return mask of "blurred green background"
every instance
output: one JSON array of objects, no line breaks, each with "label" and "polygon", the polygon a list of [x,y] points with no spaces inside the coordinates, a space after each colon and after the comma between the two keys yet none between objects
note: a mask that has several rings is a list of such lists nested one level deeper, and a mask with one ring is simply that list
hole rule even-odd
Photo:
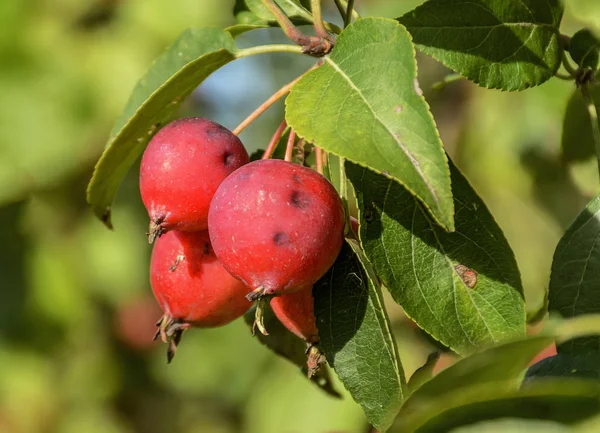
[{"label": "blurred green background", "polygon": [[[135,83],[158,54],[187,26],[224,26],[233,24],[231,0],[4,0],[0,2],[0,368],[0,432],[21,433],[201,433],[322,433],[370,431],[359,408],[347,395],[341,401],[322,395],[294,366],[278,358],[254,341],[241,319],[221,329],[188,331],[172,366],[165,363],[165,347],[151,341],[155,321],[160,315],[147,280],[150,248],[146,241],[147,218],[139,197],[136,169],[130,173],[120,190],[113,212],[114,232],[108,231],[95,219],[85,204],[85,188],[111,128]],[[431,87],[449,72],[428,58],[419,57],[420,78],[447,149],[490,207],[514,249],[523,275],[529,310],[538,309],[547,286],[552,253],[564,229],[597,190],[597,174],[594,160],[567,167],[559,159],[562,118],[574,84],[554,79],[540,87],[516,94],[485,90],[461,80],[435,92]],[[312,61],[287,54],[238,60],[211,76],[186,103],[180,115],[204,115],[232,128],[280,86],[299,74]],[[407,376],[422,363],[431,347],[403,318],[399,308],[389,304]],[[600,27],[600,6],[595,0],[570,0],[562,30],[570,35],[584,24]],[[250,151],[264,147],[283,115],[280,102],[240,136]],[[356,1],[362,15],[398,16],[422,2],[413,0]],[[238,46],[283,41],[277,30],[259,30],[238,38]],[[337,20],[333,3],[328,1],[327,17]]]}]

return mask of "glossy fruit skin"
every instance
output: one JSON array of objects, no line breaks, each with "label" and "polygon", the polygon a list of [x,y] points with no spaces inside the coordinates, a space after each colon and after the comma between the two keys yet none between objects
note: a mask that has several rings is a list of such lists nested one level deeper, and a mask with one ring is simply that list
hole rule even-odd
[{"label": "glossy fruit skin", "polygon": [[223,325],[241,316],[250,308],[251,304],[245,296],[249,290],[246,286],[227,272],[217,259],[211,247],[208,232],[187,232],[171,231],[160,237],[155,243],[152,254],[150,276],[152,288],[156,299],[168,317],[198,327],[214,327]]},{"label": "glossy fruit skin", "polygon": [[324,177],[314,171],[296,164],[279,160],[259,160],[246,165],[235,171],[221,184],[213,198],[209,213],[209,232],[215,253],[226,269],[260,295],[281,294],[314,284],[333,264],[342,246],[345,221],[343,206],[335,189]]},{"label": "glossy fruit skin", "polygon": [[140,170],[140,190],[143,202],[152,222],[158,231],[157,236],[168,230],[192,231],[205,230],[207,226],[207,217],[211,199],[219,185],[228,175],[241,166],[249,162],[249,157],[241,141],[227,129],[212,121],[202,118],[183,118],[170,123],[161,129],[150,141],[143,155]]},{"label": "glossy fruit skin", "polygon": [[312,293],[312,286],[294,292],[285,294],[272,298],[270,304],[273,311],[282,324],[293,333],[300,338],[311,344],[315,344],[319,342],[318,330],[316,324],[316,319],[314,313],[314,299]]}]

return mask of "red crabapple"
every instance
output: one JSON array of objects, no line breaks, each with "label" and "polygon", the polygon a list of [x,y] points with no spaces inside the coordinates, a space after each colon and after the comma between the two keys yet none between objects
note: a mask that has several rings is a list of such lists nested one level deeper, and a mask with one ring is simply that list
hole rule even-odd
[{"label": "red crabapple", "polygon": [[242,142],[226,128],[207,119],[199,118],[183,118],[170,123],[161,129],[150,141],[142,158],[140,170],[140,190],[143,202],[151,219],[149,238],[151,242],[168,230],[190,231],[207,230],[207,217],[211,199],[219,185],[231,172],[250,161]]},{"label": "red crabapple", "polygon": [[318,333],[314,311],[314,301],[312,293],[312,286],[295,292],[287,293],[273,298],[270,302],[271,307],[276,316],[285,327],[297,336],[312,345],[319,341]]},{"label": "red crabapple", "polygon": [[155,243],[152,254],[150,275],[153,292],[165,314],[159,323],[160,328],[157,334],[164,341],[169,343],[168,360],[172,359],[176,347],[183,331],[191,326],[203,328],[221,326],[243,315],[251,305],[245,296],[249,289],[241,282],[229,274],[220,263],[212,250],[207,231],[193,232],[171,231],[160,237]]},{"label": "red crabapple", "polygon": [[253,291],[248,296],[251,301],[267,295],[278,295],[312,285],[325,274],[334,262],[342,246],[345,222],[343,206],[335,189],[323,176],[312,170],[293,163],[280,160],[258,160],[241,167],[224,180],[214,195],[209,212],[209,233],[216,256],[227,270],[246,284]]},{"label": "red crabapple", "polygon": [[271,307],[274,313],[281,323],[290,331],[307,343],[307,374],[309,378],[315,374],[325,360],[318,346],[319,338],[314,311],[314,301],[312,291],[312,286],[294,292],[286,293],[272,298],[270,302]]}]

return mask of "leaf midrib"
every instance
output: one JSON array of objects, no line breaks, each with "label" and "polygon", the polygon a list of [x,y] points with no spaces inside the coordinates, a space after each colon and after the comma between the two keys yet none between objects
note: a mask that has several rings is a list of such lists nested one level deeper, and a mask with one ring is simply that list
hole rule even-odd
[{"label": "leaf midrib", "polygon": [[403,143],[401,143],[395,135],[384,122],[383,122],[369,102],[358,87],[354,83],[348,75],[329,57],[327,57],[326,61],[348,84],[360,97],[371,112],[373,116],[386,130],[394,140],[405,155],[411,162],[412,167],[422,180],[437,206],[438,211],[443,215],[444,213],[441,208],[438,196],[434,189],[427,179],[421,168],[412,164],[412,161],[416,159]]}]

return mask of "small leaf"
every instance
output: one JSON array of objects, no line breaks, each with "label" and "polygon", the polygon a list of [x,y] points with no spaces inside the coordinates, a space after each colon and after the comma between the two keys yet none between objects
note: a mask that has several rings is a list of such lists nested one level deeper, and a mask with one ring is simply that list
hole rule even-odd
[{"label": "small leaf", "polygon": [[[568,103],[564,119],[561,144],[562,152],[562,157],[565,162],[573,162],[586,160],[595,156],[595,147],[590,117],[587,109],[587,105],[579,89],[575,89]],[[590,85],[589,90],[593,100],[595,101],[596,108],[600,113],[600,85]]]},{"label": "small leaf", "polygon": [[535,379],[543,377],[574,377],[594,379],[600,379],[600,352],[593,352],[591,353],[562,353],[543,359],[529,368],[526,374],[526,379]]},{"label": "small leaf", "polygon": [[569,43],[569,53],[571,57],[580,67],[585,68],[597,69],[600,55],[600,42],[592,32],[588,29],[582,29],[574,34]]},{"label": "small leaf", "polygon": [[407,385],[408,394],[412,394],[416,390],[418,389],[432,378],[434,369],[440,357],[440,352],[432,352],[428,357],[425,364],[419,368],[413,373],[408,382]]},{"label": "small leaf", "polygon": [[448,230],[454,229],[452,194],[446,158],[435,123],[416,80],[417,74],[414,49],[407,31],[394,20],[379,18],[365,18],[355,22],[338,37],[336,46],[320,67],[305,75],[293,88],[286,101],[286,121],[299,135],[323,149],[361,165],[383,173],[402,184],[424,203],[438,223]]},{"label": "small leaf", "polygon": [[348,241],[343,247],[337,260],[329,271],[313,288],[313,294],[315,298],[315,312],[321,341],[320,346],[328,361],[353,397],[362,407],[370,423],[382,432],[387,429],[396,415],[402,403],[405,386],[404,374],[383,302],[379,287],[374,283],[376,279],[356,243]]},{"label": "small leaf", "polygon": [[[593,199],[567,230],[559,242],[554,255],[550,280],[549,293],[549,310],[558,312],[565,317],[572,317],[584,314],[600,312],[600,195]],[[584,338],[559,345],[557,349],[559,353],[567,353],[577,350],[600,351],[600,340],[598,336]]]},{"label": "small leaf", "polygon": [[600,413],[600,387],[597,382],[572,379],[549,379],[542,381],[531,381],[520,389],[516,388],[513,381],[480,384],[458,389],[423,403],[406,413],[401,412],[394,424],[393,431],[405,433],[432,433],[452,431],[456,428],[488,420],[505,418],[518,419],[538,419],[570,424],[584,420]]},{"label": "small leaf", "polygon": [[227,32],[235,39],[242,34],[250,31],[258,29],[262,29],[271,27],[270,23],[265,22],[264,24],[239,24],[228,27],[223,30]]},{"label": "small leaf", "polygon": [[561,60],[561,48],[559,44],[559,27],[563,11],[559,0],[521,0],[517,1],[497,0],[430,0],[398,19],[408,28],[418,49],[434,58],[468,79],[483,87],[514,91],[538,85],[552,77],[559,67]]},{"label": "small leaf", "polygon": [[186,97],[209,75],[224,65],[235,59],[235,45],[230,34],[218,29],[188,29],[156,60],[134,89],[122,114],[116,123],[106,148],[95,168],[94,174],[88,187],[87,198],[95,213],[107,226],[111,227],[110,216],[111,203],[124,176],[144,150],[147,143],[156,131],[175,111]]},{"label": "small leaf", "polygon": [[[284,327],[279,321],[268,304],[264,304],[263,309],[264,316],[263,318],[265,327],[268,331],[270,335],[264,335],[258,331],[253,334],[261,343],[278,355],[299,367],[305,377],[307,376],[307,364],[306,343]],[[341,398],[341,396],[334,388],[330,377],[328,368],[323,364],[320,368],[310,379],[313,383],[326,393],[336,398]],[[254,326],[255,314],[255,308],[252,308],[243,316],[246,323],[252,331]]]},{"label": "small leaf", "polygon": [[407,399],[400,415],[405,411],[410,412],[413,407],[427,404],[427,401],[440,397],[447,393],[452,393],[461,388],[466,388],[480,384],[513,381],[514,387],[518,385],[519,379],[523,371],[537,354],[554,341],[552,336],[543,335],[518,340],[500,345],[472,355],[459,361],[442,371],[432,379],[424,384]]},{"label": "small leaf", "polygon": [[451,164],[450,168],[456,208],[456,232],[448,233],[435,226],[418,202],[400,185],[381,175],[347,162],[346,171],[357,195],[360,220],[360,239],[366,254],[378,275],[395,300],[416,323],[433,337],[456,352],[463,355],[490,345],[525,334],[525,309],[519,271],[512,251],[501,230],[484,204],[460,172]]},{"label": "small leaf", "polygon": [[572,428],[556,422],[543,420],[531,419],[521,419],[499,418],[463,426],[452,430],[451,433],[539,433],[574,433]]}]

